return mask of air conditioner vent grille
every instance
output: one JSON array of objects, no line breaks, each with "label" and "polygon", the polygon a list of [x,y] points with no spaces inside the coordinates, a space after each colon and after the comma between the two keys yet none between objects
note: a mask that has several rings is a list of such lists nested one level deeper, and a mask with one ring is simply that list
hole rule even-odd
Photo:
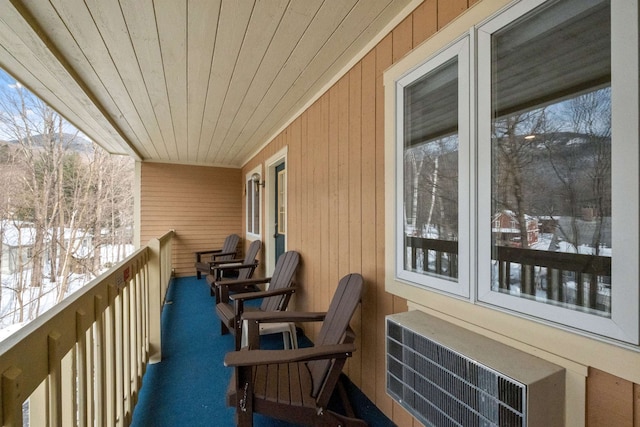
[{"label": "air conditioner vent grille", "polygon": [[[425,425],[444,426],[482,427],[487,426],[527,426],[527,403],[528,385],[494,369],[451,346],[439,342],[437,333],[431,335],[422,331],[418,332],[400,322],[393,321],[400,315],[387,316],[387,392]],[[492,341],[488,340],[480,343],[486,352]],[[449,329],[445,329],[446,335],[451,335]],[[502,347],[495,347],[497,352]],[[522,369],[528,368],[523,364]]]}]

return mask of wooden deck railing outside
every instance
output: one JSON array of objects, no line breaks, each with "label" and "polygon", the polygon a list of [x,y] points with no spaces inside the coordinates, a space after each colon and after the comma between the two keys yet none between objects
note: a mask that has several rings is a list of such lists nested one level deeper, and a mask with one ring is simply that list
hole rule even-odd
[{"label": "wooden deck railing outside", "polygon": [[409,268],[414,271],[428,272],[453,278],[458,278],[458,242],[455,241],[408,236],[405,239],[407,252],[406,259]]},{"label": "wooden deck railing outside", "polygon": [[[611,257],[601,256],[496,246],[492,257],[494,264],[498,291],[510,292],[518,287],[520,295],[526,297],[535,297],[539,291],[543,292],[548,302],[574,305],[604,314],[610,313],[611,305],[610,293],[611,267]],[[406,267],[414,271],[428,273],[455,278],[458,274],[458,242],[409,236],[405,238],[406,244]]]},{"label": "wooden deck railing outside", "polygon": [[535,297],[539,289],[543,291],[548,302],[565,303],[597,311],[601,313],[610,313],[611,303],[609,290],[611,281],[611,257],[559,252],[553,252],[529,249],[496,246],[492,257],[496,263],[498,288],[503,291],[509,292],[514,285],[520,287],[520,293],[524,296]]},{"label": "wooden deck railing outside", "polygon": [[173,230],[158,239],[152,239],[147,246],[138,250],[103,276],[97,278],[38,318],[0,343],[0,418],[4,426],[129,426],[147,364],[160,360],[160,315],[167,287],[171,278],[171,257]]}]

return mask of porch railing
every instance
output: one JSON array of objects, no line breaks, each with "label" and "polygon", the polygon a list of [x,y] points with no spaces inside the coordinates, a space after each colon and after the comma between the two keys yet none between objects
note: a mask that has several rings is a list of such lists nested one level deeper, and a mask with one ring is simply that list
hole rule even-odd
[{"label": "porch railing", "polygon": [[97,278],[38,318],[0,343],[0,417],[4,426],[20,426],[27,424],[34,426],[129,426],[147,364],[160,360],[160,315],[164,298],[171,276],[171,257],[173,230],[137,251],[107,273]]}]

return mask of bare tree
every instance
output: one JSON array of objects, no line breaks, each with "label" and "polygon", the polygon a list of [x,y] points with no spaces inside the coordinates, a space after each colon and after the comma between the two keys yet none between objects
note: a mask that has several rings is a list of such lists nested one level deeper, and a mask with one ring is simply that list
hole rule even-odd
[{"label": "bare tree", "polygon": [[[69,291],[73,273],[83,272],[88,279],[100,273],[103,264],[100,258],[100,245],[114,243],[117,236],[129,236],[132,223],[132,199],[133,161],[117,156],[110,156],[99,147],[87,141],[58,114],[17,82],[0,90],[0,137],[7,140],[6,144],[0,143],[0,162],[10,166],[2,168],[1,175],[4,185],[0,187],[0,215],[2,220],[13,219],[18,224],[28,224],[34,231],[34,238],[30,245],[30,256],[23,264],[20,259],[13,288],[18,306],[19,320],[24,320],[25,280],[29,279],[29,287],[38,298],[35,303],[29,305],[29,319],[39,314],[44,280],[57,284],[55,290],[59,302]],[[131,239],[118,241],[119,244],[131,243]],[[97,246],[92,246],[92,238]]]},{"label": "bare tree", "polygon": [[508,210],[515,214],[519,227],[519,235],[521,247],[525,248],[529,247],[529,242],[527,230],[527,213],[530,208],[529,203],[528,188],[532,174],[529,169],[535,165],[535,156],[537,141],[535,137],[540,131],[545,119],[544,109],[536,112],[516,114],[494,122],[493,134],[494,166],[492,195],[494,206],[497,211]]}]

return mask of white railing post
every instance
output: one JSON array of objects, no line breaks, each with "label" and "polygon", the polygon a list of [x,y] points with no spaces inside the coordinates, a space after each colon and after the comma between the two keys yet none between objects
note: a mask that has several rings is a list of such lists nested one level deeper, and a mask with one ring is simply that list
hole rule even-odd
[{"label": "white railing post", "polygon": [[157,239],[151,239],[148,244],[149,251],[148,270],[148,281],[149,305],[148,309],[149,321],[149,363],[156,363],[160,362],[162,358],[161,351],[161,311],[162,307],[161,264],[160,249],[161,251],[160,241]]}]

